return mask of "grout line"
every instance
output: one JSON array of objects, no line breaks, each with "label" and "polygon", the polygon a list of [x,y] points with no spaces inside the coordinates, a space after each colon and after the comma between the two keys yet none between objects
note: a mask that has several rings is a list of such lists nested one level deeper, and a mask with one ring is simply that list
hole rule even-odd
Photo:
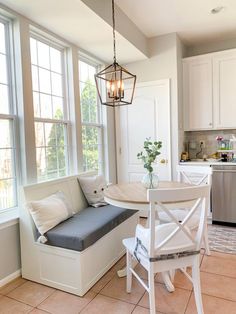
[{"label": "grout line", "polygon": [[186,307],[184,311],[184,313],[186,313],[189,305],[190,304],[190,300],[193,293],[194,293],[193,290],[192,290],[190,294],[189,298],[187,302]]},{"label": "grout line", "polygon": [[220,276],[227,278],[229,278],[235,280],[236,280],[236,277],[233,277],[226,275],[216,273],[208,272],[210,271],[205,271],[200,269],[200,273],[201,272],[213,275]]}]

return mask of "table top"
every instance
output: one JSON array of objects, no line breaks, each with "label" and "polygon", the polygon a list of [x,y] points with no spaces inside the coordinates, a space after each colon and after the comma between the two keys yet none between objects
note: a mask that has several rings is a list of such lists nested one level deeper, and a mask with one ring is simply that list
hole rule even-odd
[{"label": "table top", "polygon": [[[141,182],[131,182],[133,183],[128,183],[112,185],[107,188],[104,192],[104,194],[105,198],[110,199],[116,201],[137,204],[148,204],[147,197],[147,190],[143,185]],[[160,181],[159,184],[158,189],[175,188],[177,188],[189,186],[189,184],[172,181]]]}]

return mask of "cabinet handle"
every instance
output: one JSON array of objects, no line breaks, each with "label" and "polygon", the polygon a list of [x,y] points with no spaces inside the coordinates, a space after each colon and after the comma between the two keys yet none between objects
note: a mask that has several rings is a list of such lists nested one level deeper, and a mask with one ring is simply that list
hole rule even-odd
[{"label": "cabinet handle", "polygon": [[212,123],[210,121],[209,126],[212,126]]}]

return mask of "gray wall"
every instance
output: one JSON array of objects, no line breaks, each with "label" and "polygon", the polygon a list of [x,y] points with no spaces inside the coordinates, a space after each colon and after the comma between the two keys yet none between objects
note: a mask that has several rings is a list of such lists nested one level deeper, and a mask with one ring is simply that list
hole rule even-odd
[{"label": "gray wall", "polygon": [[20,250],[19,229],[19,225],[17,222],[17,224],[4,228],[0,230],[0,280],[15,272],[21,268],[20,263]]},{"label": "gray wall", "polygon": [[177,34],[173,33],[171,34],[150,38],[148,42],[150,54],[150,58],[147,60],[131,63],[127,64],[125,67],[132,73],[137,74],[137,81],[140,82],[150,81],[170,78],[170,85],[171,93],[170,97],[171,101],[171,135],[172,141],[171,145],[172,153],[172,171],[175,179],[175,170],[178,160],[178,123],[179,125],[178,116],[178,97],[177,74],[177,41],[178,39]]},{"label": "gray wall", "polygon": [[231,49],[236,48],[236,38],[232,38],[232,39],[223,40],[214,42],[210,42],[202,44],[194,45],[187,47],[185,55],[185,57],[188,57],[202,54],[220,51],[223,50]]}]

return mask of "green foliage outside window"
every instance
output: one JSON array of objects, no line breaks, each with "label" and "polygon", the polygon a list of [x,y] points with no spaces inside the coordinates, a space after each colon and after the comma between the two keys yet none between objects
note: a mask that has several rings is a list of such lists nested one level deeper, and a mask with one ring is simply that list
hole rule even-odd
[{"label": "green foliage outside window", "polygon": [[[98,170],[98,127],[84,125],[82,128],[82,133],[83,155],[83,165],[84,171],[91,170]],[[92,81],[88,79],[85,84],[80,96],[82,115],[82,122],[92,122],[97,123],[97,109],[96,88]]]}]

